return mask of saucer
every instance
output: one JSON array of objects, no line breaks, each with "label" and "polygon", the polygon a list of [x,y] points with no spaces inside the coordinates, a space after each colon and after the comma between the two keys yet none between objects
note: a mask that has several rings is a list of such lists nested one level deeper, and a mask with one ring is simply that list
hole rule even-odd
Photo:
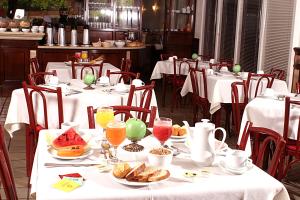
[{"label": "saucer", "polygon": [[221,160],[219,163],[219,166],[222,170],[233,174],[240,175],[246,172],[252,168],[253,166],[252,160],[250,159],[249,159],[245,162],[247,162],[245,166],[238,168],[231,168],[227,166],[229,165],[227,165],[225,160]]}]

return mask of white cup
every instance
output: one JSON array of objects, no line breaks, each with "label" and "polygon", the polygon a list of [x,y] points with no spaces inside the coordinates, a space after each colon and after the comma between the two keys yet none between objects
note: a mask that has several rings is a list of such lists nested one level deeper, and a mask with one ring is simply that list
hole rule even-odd
[{"label": "white cup", "polygon": [[77,131],[78,131],[79,127],[79,124],[76,122],[65,122],[61,124],[61,129],[64,130],[64,131],[69,129],[72,128]]},{"label": "white cup", "polygon": [[132,80],[132,83],[131,84],[136,86],[134,87],[138,87],[146,85],[145,84],[142,80],[138,79],[136,79]]},{"label": "white cup", "polygon": [[266,88],[264,91],[263,96],[268,97],[274,97],[275,93],[273,89],[271,88]]},{"label": "white cup", "polygon": [[39,32],[42,33],[44,32],[44,26],[39,26],[38,29]]},{"label": "white cup", "polygon": [[100,85],[109,85],[109,77],[105,76],[101,76],[97,81]]},{"label": "white cup", "polygon": [[209,63],[214,64],[215,63],[215,59],[210,59]]},{"label": "white cup", "polygon": [[53,85],[58,85],[59,81],[58,77],[56,76],[50,75],[48,80],[48,84]]},{"label": "white cup", "polygon": [[233,169],[237,169],[243,167],[245,167],[247,163],[248,159],[248,155],[245,151],[241,150],[235,150],[231,153],[226,155],[226,166]]}]

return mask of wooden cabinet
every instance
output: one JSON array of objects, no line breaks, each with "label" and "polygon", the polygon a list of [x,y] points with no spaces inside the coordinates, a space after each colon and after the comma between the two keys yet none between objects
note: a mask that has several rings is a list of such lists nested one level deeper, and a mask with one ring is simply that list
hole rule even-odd
[{"label": "wooden cabinet", "polygon": [[166,0],[165,11],[165,15],[164,38],[164,50],[167,52],[173,53],[181,57],[190,57],[192,53],[193,42],[194,34],[194,25],[195,27],[194,21],[196,4],[196,0]]},{"label": "wooden cabinet", "polygon": [[0,40],[0,85],[9,85],[17,87],[21,86],[21,82],[24,80],[27,80],[27,75],[30,70],[30,50],[35,50],[37,46],[37,41],[29,40]]}]

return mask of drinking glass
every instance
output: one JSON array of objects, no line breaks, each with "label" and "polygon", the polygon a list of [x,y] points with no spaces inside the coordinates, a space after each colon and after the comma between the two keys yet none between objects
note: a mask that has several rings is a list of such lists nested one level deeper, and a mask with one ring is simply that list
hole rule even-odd
[{"label": "drinking glass", "polygon": [[172,133],[172,119],[163,117],[160,117],[154,121],[153,131],[153,135],[158,139],[162,146],[164,145],[165,141],[167,141],[170,137]]},{"label": "drinking glass", "polygon": [[118,121],[114,120],[115,121],[111,121],[107,124],[106,131],[106,137],[109,143],[113,146],[114,150],[114,154],[110,161],[113,164],[119,162],[118,158],[117,157],[117,149],[120,144],[125,140],[126,136],[126,123],[122,121]]},{"label": "drinking glass", "polygon": [[109,122],[114,120],[114,116],[113,109],[112,107],[101,107],[97,109],[96,117],[96,121],[98,125],[99,124],[104,130],[107,128],[107,125]]},{"label": "drinking glass", "polygon": [[81,57],[83,61],[83,62],[87,61],[88,57],[88,52],[86,51],[82,51],[81,53]]},{"label": "drinking glass", "polygon": [[75,55],[74,56],[77,62],[79,62],[79,61],[81,58],[81,52],[75,52]]}]

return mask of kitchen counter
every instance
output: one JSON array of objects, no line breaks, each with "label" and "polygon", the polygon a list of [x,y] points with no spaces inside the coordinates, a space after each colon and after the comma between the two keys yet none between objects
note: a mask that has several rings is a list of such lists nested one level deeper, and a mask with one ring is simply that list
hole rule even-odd
[{"label": "kitchen counter", "polygon": [[37,33],[27,32],[29,33],[21,32],[11,32],[7,31],[5,32],[0,32],[0,40],[40,40],[44,37],[45,33]]}]

